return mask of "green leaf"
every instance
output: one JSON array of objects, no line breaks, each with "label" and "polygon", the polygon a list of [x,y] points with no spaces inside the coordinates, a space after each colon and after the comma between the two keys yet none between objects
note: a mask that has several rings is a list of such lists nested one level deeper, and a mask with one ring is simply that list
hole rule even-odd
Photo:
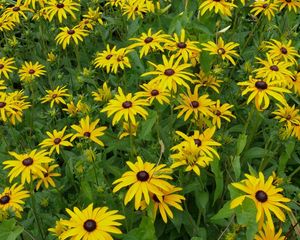
[{"label": "green leaf", "polygon": [[278,174],[281,176],[283,175],[288,161],[291,157],[293,151],[294,151],[295,146],[295,142],[296,141],[292,140],[285,143],[285,151],[282,152],[279,158]]},{"label": "green leaf", "polygon": [[[245,152],[244,156],[243,157],[243,161],[248,160],[255,158],[262,158],[268,154],[268,151],[266,149],[259,147],[253,147],[251,148]],[[269,154],[271,154],[270,152]]]},{"label": "green leaf", "polygon": [[81,180],[81,192],[84,200],[87,200],[87,202],[93,202],[93,194],[92,189],[88,181],[84,180]]},{"label": "green leaf", "polygon": [[234,209],[231,209],[230,206],[230,202],[227,202],[218,212],[218,213],[211,218],[212,221],[216,220],[225,219],[231,217],[234,212]]},{"label": "green leaf", "polygon": [[240,134],[237,141],[237,148],[236,155],[240,155],[244,149],[246,145],[247,141],[247,135],[245,134]]},{"label": "green leaf", "polygon": [[152,222],[150,217],[144,216],[143,216],[142,220],[138,228],[135,228],[123,237],[124,240],[156,240],[157,238],[155,234],[155,232],[154,223]]},{"label": "green leaf", "polygon": [[223,173],[220,169],[220,164],[219,160],[214,160],[211,164],[211,169],[215,176],[215,180],[216,188],[214,192],[214,199],[213,203],[220,197],[223,191],[224,183],[223,177]]},{"label": "green leaf", "polygon": [[203,191],[201,192],[196,190],[195,193],[196,202],[198,209],[205,209],[209,199],[209,195],[208,193]]},{"label": "green leaf", "polygon": [[157,119],[157,112],[155,111],[150,111],[146,121],[143,121],[141,124],[141,130],[139,135],[140,139],[145,140],[149,140],[150,136],[151,138],[151,133],[154,125]]},{"label": "green leaf", "polygon": [[24,228],[21,226],[16,226],[16,220],[14,219],[10,219],[8,220],[4,220],[0,225],[0,239],[3,240],[16,240],[21,233],[23,232]]},{"label": "green leaf", "polygon": [[237,179],[240,177],[241,171],[240,156],[235,156],[232,161],[232,165],[236,180]]},{"label": "green leaf", "polygon": [[208,73],[211,69],[211,67],[213,62],[213,58],[208,52],[204,51],[203,51],[200,56],[200,61],[201,69],[206,73]]}]

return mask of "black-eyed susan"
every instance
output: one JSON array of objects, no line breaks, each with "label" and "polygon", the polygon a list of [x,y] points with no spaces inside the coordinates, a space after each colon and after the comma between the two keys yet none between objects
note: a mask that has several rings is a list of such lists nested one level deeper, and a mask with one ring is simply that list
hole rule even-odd
[{"label": "black-eyed susan", "polygon": [[17,0],[14,5],[10,6],[11,7],[6,8],[3,14],[6,18],[11,18],[11,20],[17,23],[20,23],[21,21],[20,17],[23,17],[26,21],[27,19],[26,12],[33,12],[28,6],[23,3],[22,4],[22,0]]},{"label": "black-eyed susan", "polygon": [[11,17],[8,17],[3,15],[1,16],[0,17],[0,31],[2,32],[6,31],[10,31],[13,30],[14,26],[15,28],[15,23]]},{"label": "black-eyed susan", "polygon": [[173,52],[174,52],[175,58],[182,56],[184,61],[184,62],[188,62],[192,57],[192,55],[196,53],[200,53],[201,49],[196,45],[200,42],[194,41],[190,41],[187,37],[186,39],[186,34],[184,29],[181,29],[181,32],[179,37],[175,32],[173,38],[164,45],[164,48]]},{"label": "black-eyed susan", "polygon": [[112,59],[112,63],[111,70],[112,72],[117,73],[118,69],[121,68],[123,70],[126,68],[124,67],[131,68],[131,65],[128,56],[127,57],[128,53],[132,50],[125,48],[121,48],[116,51],[115,55],[113,55],[111,59]]},{"label": "black-eyed susan", "polygon": [[52,108],[55,102],[57,104],[63,103],[61,104],[66,104],[66,103],[63,97],[67,97],[71,95],[69,94],[67,94],[68,88],[67,90],[65,86],[62,87],[58,86],[57,85],[56,89],[52,90],[46,90],[47,95],[46,93],[45,97],[41,98],[42,102],[41,100],[42,103],[50,102],[50,108]]},{"label": "black-eyed susan", "polygon": [[72,101],[66,104],[66,108],[61,109],[66,112],[72,117],[76,116],[79,112],[82,113],[88,113],[90,108],[87,104],[82,102],[82,100],[79,100],[75,106],[75,103]]},{"label": "black-eyed susan", "polygon": [[4,211],[8,210],[12,210],[15,214],[17,217],[21,218],[21,213],[23,210],[23,205],[25,204],[24,199],[29,198],[30,196],[29,191],[25,190],[23,185],[17,185],[17,183],[16,183],[10,187],[6,187],[0,195],[0,210],[4,210]]},{"label": "black-eyed susan", "polygon": [[173,186],[164,179],[173,179],[170,175],[172,171],[171,169],[164,167],[167,165],[163,164],[156,165],[153,163],[147,162],[143,162],[142,158],[139,155],[137,158],[137,162],[133,163],[129,161],[126,162],[131,170],[126,172],[118,179],[113,182],[113,184],[118,184],[114,187],[113,192],[116,192],[125,187],[130,186],[125,196],[124,201],[125,206],[129,202],[135,197],[135,209],[138,209],[141,205],[141,201],[144,199],[147,205],[150,203],[150,193],[156,194],[158,196],[162,196],[163,194],[162,190],[169,191]]},{"label": "black-eyed susan", "polygon": [[145,120],[147,117],[148,113],[144,106],[148,106],[149,104],[145,99],[141,99],[137,96],[133,96],[132,93],[125,95],[121,87],[118,87],[118,94],[116,94],[114,99],[109,100],[109,101],[108,105],[101,110],[101,112],[107,112],[108,117],[114,115],[112,122],[113,126],[114,125],[118,122],[123,118],[124,118],[126,122],[130,122],[134,124],[136,124],[136,120],[135,115],[141,115]]},{"label": "black-eyed susan", "polygon": [[298,12],[300,8],[300,4],[299,0],[278,0],[277,2],[280,4],[279,11],[281,11],[285,8],[287,8],[289,12],[290,11],[294,10],[295,14],[296,13]]},{"label": "black-eyed susan", "polygon": [[106,48],[107,49],[100,53],[98,53],[97,52],[96,57],[94,61],[94,64],[96,68],[102,68],[106,69],[107,74],[108,73],[111,71],[112,65],[114,61],[114,59],[117,53],[116,46],[115,46],[111,49],[109,45],[107,44]]},{"label": "black-eyed susan", "polygon": [[180,131],[176,131],[176,134],[180,136],[185,140],[172,148],[172,150],[180,150],[187,144],[192,143],[192,145],[197,146],[200,151],[201,155],[206,155],[213,159],[215,155],[217,158],[221,158],[220,157],[218,153],[213,147],[220,146],[222,145],[214,140],[213,141],[213,136],[215,133],[216,129],[215,125],[214,127],[208,128],[202,133],[201,133],[197,130],[195,130],[193,134],[189,136]]},{"label": "black-eyed susan", "polygon": [[84,19],[88,19],[94,22],[95,23],[97,22],[98,23],[102,25],[103,25],[102,17],[102,13],[99,11],[99,7],[95,8],[97,9],[89,8],[88,7],[88,11],[87,13],[83,15]]},{"label": "black-eyed susan", "polygon": [[164,103],[169,104],[170,102],[169,97],[170,99],[170,94],[168,90],[166,89],[164,89],[160,86],[152,82],[148,83],[146,83],[140,86],[144,91],[137,92],[136,95],[137,96],[141,97],[145,97],[147,101],[149,101],[150,104],[152,104],[154,100],[156,100],[161,104],[163,105]]},{"label": "black-eyed susan", "polygon": [[53,130],[53,132],[52,133],[48,131],[45,133],[47,134],[49,138],[43,140],[39,145],[40,146],[43,148],[50,148],[49,155],[50,153],[50,156],[55,149],[58,154],[60,153],[60,147],[65,146],[74,146],[67,140],[73,135],[71,134],[66,134],[65,136],[65,131],[67,127],[64,127],[61,131]]},{"label": "black-eyed susan", "polygon": [[281,42],[274,39],[270,39],[272,40],[270,42],[266,42],[266,48],[270,50],[268,52],[270,56],[270,58],[271,58],[275,60],[280,60],[282,59],[287,62],[289,61],[294,63],[298,63],[297,62],[296,58],[300,57],[300,56],[297,52],[297,50],[292,46],[292,41],[290,40],[286,43]]},{"label": "black-eyed susan", "polygon": [[286,78],[287,82],[285,83],[282,84],[284,85],[288,86],[286,87],[293,90],[293,92],[299,95],[300,95],[300,72],[294,71],[292,76],[291,77],[289,76]]},{"label": "black-eyed susan", "polygon": [[280,230],[276,233],[275,231],[267,221],[263,226],[263,229],[261,230],[255,235],[254,240],[285,240],[287,239],[286,236],[282,236],[282,229],[278,229]]},{"label": "black-eyed susan", "polygon": [[234,105],[229,104],[227,103],[221,104],[219,99],[214,105],[210,106],[210,108],[212,115],[211,114],[212,120],[212,124],[217,126],[217,128],[221,128],[221,119],[224,119],[229,122],[231,121],[230,118],[236,118],[231,112],[229,109],[231,109]]},{"label": "black-eyed susan", "polygon": [[128,122],[123,122],[123,131],[120,133],[119,138],[120,139],[124,138],[124,137],[132,135],[132,136],[136,136],[137,131],[139,123],[137,122],[136,124],[132,124],[131,122],[130,126]]},{"label": "black-eyed susan", "polygon": [[47,56],[47,61],[51,63],[56,61],[57,57],[56,53],[55,55],[52,51],[48,53]]},{"label": "black-eyed susan", "polygon": [[145,13],[149,12],[147,5],[145,2],[146,1],[136,1],[132,0],[130,1],[124,1],[122,5],[121,4],[122,13],[123,15],[127,15],[127,19],[131,19],[134,20],[138,17],[143,18]]},{"label": "black-eyed susan", "polygon": [[275,116],[274,118],[279,120],[280,123],[284,123],[291,127],[296,124],[300,124],[300,120],[299,109],[296,109],[295,105],[292,106],[286,105],[275,104],[277,105],[277,110],[272,112]]},{"label": "black-eyed susan", "polygon": [[155,70],[142,74],[142,76],[156,75],[158,76],[153,79],[152,78],[152,83],[156,83],[164,89],[169,89],[170,91],[173,90],[175,94],[177,91],[177,85],[182,85],[188,89],[189,85],[185,82],[187,81],[192,82],[192,80],[191,76],[195,75],[189,72],[183,71],[191,66],[191,64],[183,63],[184,64],[181,63],[182,57],[180,57],[175,60],[175,56],[173,55],[170,57],[169,62],[165,55],[162,56],[162,57],[163,61],[163,64],[157,64],[150,62],[149,63],[155,67]]},{"label": "black-eyed susan", "polygon": [[8,153],[16,159],[8,160],[6,160],[2,163],[5,165],[4,169],[12,168],[8,174],[9,180],[11,183],[14,178],[17,178],[20,174],[21,176],[21,181],[23,185],[25,182],[29,183],[34,180],[33,179],[33,175],[36,175],[42,178],[43,177],[46,170],[42,165],[42,164],[46,164],[51,162],[54,160],[53,159],[49,157],[49,153],[45,150],[38,151],[35,149],[28,153],[23,154],[19,154],[15,152],[10,152]]},{"label": "black-eyed susan", "polygon": [[199,84],[195,86],[193,94],[188,88],[187,93],[188,94],[180,94],[180,105],[175,107],[174,110],[180,110],[180,111],[177,116],[177,118],[181,117],[184,113],[185,114],[184,119],[185,122],[193,113],[193,118],[197,120],[201,115],[202,114],[205,116],[212,116],[212,114],[210,108],[215,102],[210,99],[208,94],[205,94],[201,96],[199,96]]},{"label": "black-eyed susan", "polygon": [[59,221],[58,219],[55,223],[55,226],[53,228],[49,228],[48,231],[52,233],[52,235],[53,235],[58,238],[59,238],[60,235],[68,229],[69,228],[61,223],[64,221],[61,217]]},{"label": "black-eyed susan", "polygon": [[198,72],[200,73],[195,73],[195,75],[197,78],[194,82],[195,84],[205,88],[210,88],[219,93],[220,84],[218,84],[223,82],[223,81],[218,79],[213,75],[204,73],[203,71]]},{"label": "black-eyed susan", "polygon": [[76,16],[74,12],[79,11],[80,4],[72,0],[49,0],[44,3],[46,3],[46,7],[43,9],[46,10],[49,16],[49,21],[52,21],[53,17],[56,16],[57,16],[60,23],[64,22],[63,21],[63,17],[65,19],[67,19],[67,14],[70,14],[74,20],[75,18],[76,20]]},{"label": "black-eyed susan", "polygon": [[0,80],[0,91],[7,89],[6,84],[5,86],[5,81],[4,80]]},{"label": "black-eyed susan", "polygon": [[256,69],[252,72],[256,72],[256,77],[259,78],[265,78],[265,79],[284,82],[285,78],[293,75],[291,71],[287,69],[294,64],[291,62],[277,61],[279,60],[272,59],[270,55],[266,54],[267,59],[265,60],[257,57],[258,63],[259,63],[265,66]]},{"label": "black-eyed susan", "polygon": [[292,211],[284,203],[290,202],[290,199],[285,197],[280,193],[284,190],[281,188],[277,188],[273,184],[273,178],[271,175],[265,182],[265,178],[262,172],[259,172],[259,178],[245,173],[246,178],[240,182],[232,183],[232,186],[247,194],[238,197],[233,200],[230,204],[230,208],[235,208],[243,203],[243,202],[246,197],[251,199],[255,204],[257,211],[256,217],[256,221],[259,222],[259,228],[261,229],[262,225],[265,220],[265,215],[270,228],[274,229],[273,218],[272,220],[271,212],[273,212],[277,218],[281,221],[285,222],[285,215],[281,208],[287,211]]},{"label": "black-eyed susan", "polygon": [[280,87],[278,87],[278,81],[271,81],[267,79],[264,80],[256,79],[251,76],[250,76],[248,81],[243,82],[239,82],[238,85],[247,87],[242,91],[242,96],[245,95],[250,92],[251,93],[248,98],[247,103],[248,105],[254,98],[256,108],[260,111],[268,108],[270,103],[270,99],[269,96],[271,96],[284,105],[286,104],[286,100],[283,94],[284,93],[290,93],[290,91],[284,88]]},{"label": "black-eyed susan", "polygon": [[237,6],[231,2],[228,2],[224,0],[207,0],[203,1],[199,7],[199,8],[201,15],[204,15],[207,10],[212,11],[214,8],[214,12],[217,14],[220,13],[221,15],[230,16],[232,15],[232,9]]},{"label": "black-eyed susan", "polygon": [[101,119],[96,119],[95,121],[91,122],[89,116],[86,116],[86,118],[82,118],[80,121],[79,125],[72,125],[71,128],[72,128],[78,133],[76,133],[71,137],[71,141],[72,141],[76,138],[84,138],[89,139],[101,146],[104,146],[104,143],[100,140],[97,138],[104,135],[104,131],[108,128],[106,126],[98,127],[99,128],[96,127],[100,120]]},{"label": "black-eyed susan", "polygon": [[170,36],[166,34],[163,34],[161,30],[155,33],[152,33],[152,29],[150,28],[147,33],[142,33],[140,37],[138,38],[134,38],[128,39],[136,42],[132,44],[128,47],[130,49],[140,47],[142,48],[139,50],[141,59],[144,56],[148,55],[149,52],[154,52],[160,50],[158,51],[164,52],[164,49],[161,44],[168,42],[170,40],[168,40]]},{"label": "black-eyed susan", "polygon": [[77,46],[79,42],[79,41],[83,41],[83,37],[87,36],[88,35],[88,31],[84,29],[79,26],[72,27],[74,28],[64,27],[60,28],[61,32],[55,37],[56,42],[62,46],[64,50],[68,44],[69,45],[71,42],[72,39],[74,41]]},{"label": "black-eyed susan", "polygon": [[62,176],[61,175],[61,174],[53,171],[60,166],[57,164],[50,165],[48,164],[43,164],[43,166],[46,171],[46,172],[43,173],[43,177],[36,175],[38,176],[34,176],[34,179],[39,181],[37,181],[35,189],[38,191],[42,184],[43,184],[46,189],[50,188],[48,187],[50,186],[55,187],[56,185],[53,179],[51,178],[56,177]]},{"label": "black-eyed susan", "polygon": [[217,43],[211,42],[213,41],[209,41],[206,43],[201,44],[204,46],[203,50],[210,52],[210,55],[217,55],[221,57],[223,59],[221,60],[228,59],[233,65],[237,65],[232,57],[232,56],[236,57],[240,57],[239,56],[236,50],[233,49],[239,46],[239,44],[234,42],[230,42],[225,44],[223,39],[221,38],[223,37],[219,37],[217,41]]},{"label": "black-eyed susan", "polygon": [[208,166],[211,161],[213,161],[213,158],[204,154],[198,146],[198,145],[191,141],[185,141],[181,143],[170,149],[176,152],[170,156],[173,161],[171,168],[176,168],[182,166],[186,166],[185,171],[191,171],[195,172],[199,177],[200,175],[200,168],[204,168]]},{"label": "black-eyed susan", "polygon": [[269,22],[275,15],[275,14],[278,10],[278,3],[277,1],[269,0],[256,0],[258,1],[254,1],[253,4],[250,5],[252,8],[250,12],[251,13],[255,14],[253,15],[255,16],[259,15],[261,13],[268,17]]},{"label": "black-eyed susan", "polygon": [[[176,193],[180,191],[183,189],[178,187],[172,186],[171,190],[166,191],[162,190],[163,194],[162,196],[158,196],[154,194],[150,194],[152,200],[154,204],[154,206],[152,210],[153,216],[156,217],[158,209],[164,222],[167,223],[168,219],[168,217],[172,220],[174,216],[170,208],[170,207],[174,207],[179,210],[183,212],[183,209],[181,205],[185,198],[184,196],[178,194]],[[146,203],[145,206],[142,206],[143,209],[147,207]]]},{"label": "black-eyed susan", "polygon": [[107,207],[100,207],[94,208],[92,203],[86,209],[81,210],[76,207],[74,207],[73,211],[69,209],[65,209],[70,216],[70,219],[59,222],[67,228],[59,235],[59,239],[63,240],[68,239],[75,239],[82,240],[80,239],[89,240],[96,240],[100,239],[111,240],[113,239],[110,233],[116,234],[120,234],[123,232],[117,227],[123,225],[117,221],[125,219],[124,215],[116,214],[119,212],[116,210],[111,210]]},{"label": "black-eyed susan", "polygon": [[43,75],[45,75],[46,71],[44,70],[45,66],[44,66],[38,62],[37,62],[33,64],[30,60],[29,62],[25,61],[23,65],[21,67],[18,72],[21,80],[27,83],[29,83],[34,80],[34,79]]},{"label": "black-eyed susan", "polygon": [[18,103],[18,101],[13,98],[11,94],[4,92],[0,92],[0,119],[5,122],[7,121],[7,117],[11,115],[9,114],[14,114],[17,112],[15,111],[20,111],[22,110]]},{"label": "black-eyed susan", "polygon": [[110,100],[112,98],[112,94],[111,89],[112,88],[108,87],[107,82],[104,82],[101,88],[98,88],[97,91],[92,92],[93,98],[94,96],[94,101],[103,102]]},{"label": "black-eyed susan", "polygon": [[24,5],[28,6],[31,5],[33,9],[36,9],[38,4],[40,8],[43,8],[44,6],[45,1],[43,0],[25,0],[24,3]]},{"label": "black-eyed susan", "polygon": [[5,78],[9,79],[9,73],[13,72],[13,70],[18,69],[12,65],[15,63],[14,58],[9,58],[3,57],[1,58],[0,59],[0,77],[2,77],[2,73],[3,74]]}]

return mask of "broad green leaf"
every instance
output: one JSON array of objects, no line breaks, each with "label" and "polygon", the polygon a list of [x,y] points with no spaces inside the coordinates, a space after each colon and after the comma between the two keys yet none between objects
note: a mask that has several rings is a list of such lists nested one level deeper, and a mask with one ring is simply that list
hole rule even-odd
[{"label": "broad green leaf", "polygon": [[220,197],[223,191],[224,186],[223,173],[220,169],[220,161],[215,159],[211,164],[211,169],[214,174],[214,178],[216,186],[216,188],[214,192],[214,199],[213,203]]},{"label": "broad green leaf", "polygon": [[209,199],[209,195],[208,192],[200,191],[199,190],[197,191],[196,189],[195,194],[196,202],[198,209],[205,209]]},{"label": "broad green leaf", "polygon": [[246,145],[247,141],[247,135],[245,134],[240,134],[237,141],[237,148],[236,155],[240,155],[244,149]]},{"label": "broad green leaf", "polygon": [[240,156],[235,156],[232,161],[232,165],[236,180],[237,179],[240,177],[241,171]]},{"label": "broad green leaf", "polygon": [[218,212],[218,213],[211,218],[212,221],[216,220],[225,219],[231,217],[234,212],[234,210],[230,208],[230,201],[226,203],[225,204]]},{"label": "broad green leaf", "polygon": [[23,232],[24,228],[21,226],[16,226],[16,220],[14,219],[8,219],[10,220],[5,220],[1,223],[0,224],[0,239],[3,240],[16,240],[21,233]]}]

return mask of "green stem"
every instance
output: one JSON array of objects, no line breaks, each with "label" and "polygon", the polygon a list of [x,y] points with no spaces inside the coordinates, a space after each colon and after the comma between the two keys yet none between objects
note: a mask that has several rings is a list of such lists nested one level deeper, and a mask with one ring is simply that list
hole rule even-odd
[{"label": "green stem", "polygon": [[300,166],[298,166],[289,176],[288,178],[291,179],[294,175],[300,171]]},{"label": "green stem", "polygon": [[81,70],[80,57],[78,47],[78,45],[75,45],[75,52],[77,63],[77,67],[80,72]]},{"label": "green stem", "polygon": [[254,112],[254,106],[252,106],[250,112],[249,112],[247,120],[244,127],[243,134],[246,134],[249,124],[253,116]]},{"label": "green stem", "polygon": [[94,158],[93,160],[93,166],[95,177],[96,185],[98,188],[99,184],[97,176],[96,167],[96,166]]},{"label": "green stem", "polygon": [[132,124],[130,118],[128,122],[129,126],[129,130],[130,144],[130,161],[134,161],[134,146],[133,139],[132,128]]}]

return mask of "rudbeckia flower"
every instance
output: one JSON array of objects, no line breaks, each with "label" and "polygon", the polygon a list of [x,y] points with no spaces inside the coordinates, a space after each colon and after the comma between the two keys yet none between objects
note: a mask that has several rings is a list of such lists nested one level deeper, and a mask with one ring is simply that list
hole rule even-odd
[{"label": "rudbeckia flower", "polygon": [[50,102],[50,108],[52,108],[55,102],[57,104],[61,103],[66,105],[66,103],[63,97],[67,97],[71,95],[69,94],[67,94],[68,89],[66,89],[64,85],[63,87],[57,86],[57,88],[53,90],[46,90],[47,94],[45,97],[41,98],[42,102],[41,100],[42,103]]},{"label": "rudbeckia flower", "polygon": [[221,120],[224,119],[229,122],[231,121],[229,117],[236,118],[231,112],[232,111],[228,110],[235,106],[227,103],[222,104],[221,105],[220,100],[217,100],[216,104],[210,106],[210,108],[212,115],[211,114],[212,120],[212,124],[217,126],[217,128],[221,128]]},{"label": "rudbeckia flower", "polygon": [[232,14],[231,10],[235,7],[237,7],[236,5],[230,2],[228,2],[224,0],[217,0],[219,1],[213,0],[204,0],[199,7],[200,12],[201,10],[201,15],[204,15],[207,10],[212,11],[213,8],[216,14],[220,13],[222,15],[229,16],[233,15]]},{"label": "rudbeckia flower", "polygon": [[9,79],[9,75],[8,74],[12,72],[14,69],[18,69],[12,65],[15,63],[15,62],[13,58],[9,58],[3,57],[4,58],[0,58],[0,78],[2,75],[3,74],[5,78]]},{"label": "rudbeckia flower", "polygon": [[30,60],[29,62],[25,61],[26,62],[22,65],[20,71],[19,69],[19,73],[21,81],[23,81],[29,83],[34,80],[34,79],[43,75],[45,75],[46,71],[44,70],[45,66],[44,66],[38,62],[37,62],[33,64]]},{"label": "rudbeckia flower", "polygon": [[218,79],[214,76],[210,74],[206,74],[202,71],[198,72],[200,73],[195,73],[195,75],[197,78],[194,82],[195,84],[200,86],[201,87],[206,88],[210,88],[214,90],[215,92],[219,93],[220,84],[218,84],[223,82],[223,81]]},{"label": "rudbeckia flower", "polygon": [[88,35],[88,31],[79,27],[79,26],[72,27],[74,28],[64,27],[60,28],[61,32],[55,37],[55,39],[57,43],[62,45],[63,49],[65,49],[67,45],[68,45],[72,42],[70,41],[73,40],[77,46],[79,42],[79,41],[83,41],[83,37],[87,36]]},{"label": "rudbeckia flower", "polygon": [[251,13],[252,13],[256,16],[257,16],[261,13],[268,17],[269,22],[275,15],[275,14],[278,10],[278,3],[277,1],[269,0],[257,0],[252,4],[250,5],[252,8],[250,12]]},{"label": "rudbeckia flower", "polygon": [[137,96],[141,97],[145,97],[147,101],[149,101],[150,104],[152,104],[154,100],[158,101],[159,103],[163,105],[164,103],[169,104],[170,102],[169,97],[170,99],[170,94],[168,90],[163,88],[152,82],[148,83],[146,83],[140,86],[144,91],[137,92],[136,95]]},{"label": "rudbeckia flower", "polygon": [[49,165],[47,164],[43,165],[43,166],[46,171],[45,173],[44,171],[43,177],[38,176],[34,176],[34,179],[38,180],[38,181],[35,188],[37,192],[38,191],[42,184],[43,184],[47,190],[49,187],[50,186],[55,187],[56,185],[53,179],[51,178],[61,176],[61,174],[53,171],[60,166],[57,164]]}]

